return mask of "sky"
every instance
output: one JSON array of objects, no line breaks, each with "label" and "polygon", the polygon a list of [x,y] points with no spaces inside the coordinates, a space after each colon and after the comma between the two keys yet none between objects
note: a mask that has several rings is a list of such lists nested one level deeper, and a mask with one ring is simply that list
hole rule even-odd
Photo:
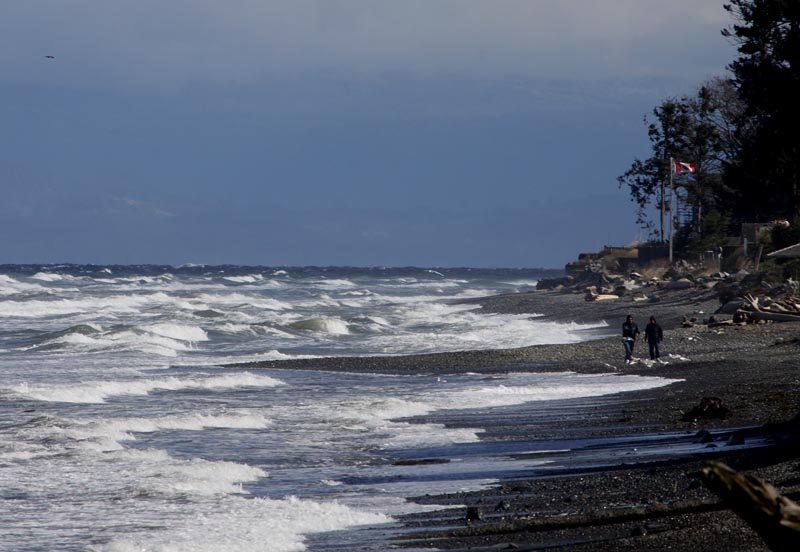
[{"label": "sky", "polygon": [[198,264],[484,267],[561,267],[580,253],[648,238],[635,224],[635,206],[615,180],[636,158],[650,155],[643,117],[665,98],[691,93],[707,79],[723,74],[737,52],[719,32],[732,22],[718,0],[193,0],[7,0],[0,9],[0,263]]}]

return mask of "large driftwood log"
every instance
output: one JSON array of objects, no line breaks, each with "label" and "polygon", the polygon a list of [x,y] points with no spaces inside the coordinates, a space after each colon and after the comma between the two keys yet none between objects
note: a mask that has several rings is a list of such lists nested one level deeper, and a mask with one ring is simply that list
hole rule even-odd
[{"label": "large driftwood log", "polygon": [[800,312],[793,314],[785,311],[779,312],[775,312],[764,310],[760,307],[756,298],[749,294],[742,297],[748,309],[744,311],[749,319],[760,321],[776,321],[780,322],[795,321],[800,321]]},{"label": "large driftwood log", "polygon": [[739,311],[739,313],[745,314],[748,319],[756,321],[794,322],[800,321],[800,315],[785,314],[760,311]]},{"label": "large driftwood log", "polygon": [[619,296],[614,294],[602,294],[597,292],[597,286],[590,286],[585,289],[585,295],[584,297],[586,301],[595,301],[612,300],[619,299]]},{"label": "large driftwood log", "polygon": [[775,487],[754,477],[742,474],[719,462],[711,462],[703,470],[703,477],[707,486],[719,496],[741,517],[755,530],[772,550],[781,552],[800,551],[800,506],[780,493]]}]

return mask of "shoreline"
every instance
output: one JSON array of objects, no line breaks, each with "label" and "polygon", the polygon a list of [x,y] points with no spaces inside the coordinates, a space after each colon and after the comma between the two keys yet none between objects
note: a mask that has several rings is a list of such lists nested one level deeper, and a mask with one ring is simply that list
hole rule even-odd
[{"label": "shoreline", "polygon": [[[794,322],[712,328],[702,325],[680,328],[683,317],[709,317],[719,304],[709,291],[665,292],[658,303],[637,303],[625,298],[613,301],[586,302],[581,295],[552,292],[532,292],[470,300],[486,313],[544,314],[543,320],[587,323],[608,322],[610,336],[574,344],[402,356],[302,359],[228,365],[237,367],[447,374],[452,372],[569,371],[580,373],[613,373],[662,377],[680,380],[667,386],[615,395],[588,408],[587,415],[570,420],[567,428],[558,419],[528,427],[522,418],[514,428],[487,427],[492,440],[512,442],[526,435],[558,439],[582,437],[633,439],[637,436],[675,434],[690,442],[702,429],[712,433],[712,442],[694,449],[713,447],[713,454],[677,456],[662,462],[620,463],[586,473],[565,471],[554,475],[535,473],[499,483],[486,490],[414,499],[424,503],[463,506],[455,509],[400,517],[403,536],[396,541],[396,546],[482,551],[504,548],[520,550],[551,548],[566,550],[768,550],[763,540],[698,481],[696,474],[712,456],[734,467],[762,478],[786,493],[800,493],[800,445],[725,447],[733,429],[748,443],[770,438],[777,425],[793,419],[800,409],[800,324]],[[666,332],[661,354],[669,364],[622,363],[622,346],[616,333],[625,315],[631,313],[640,325],[653,313]],[[684,421],[683,414],[698,405],[703,397],[719,397],[731,413],[724,419]],[[465,521],[468,510],[482,512],[480,520]],[[647,356],[646,347],[639,341],[635,356]]]}]

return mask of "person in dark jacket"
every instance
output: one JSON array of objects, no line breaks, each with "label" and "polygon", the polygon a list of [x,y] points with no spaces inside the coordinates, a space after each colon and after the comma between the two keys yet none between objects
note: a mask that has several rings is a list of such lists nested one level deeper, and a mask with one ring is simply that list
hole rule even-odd
[{"label": "person in dark jacket", "polygon": [[655,360],[660,358],[660,350],[659,345],[663,338],[663,330],[657,322],[654,316],[651,316],[648,324],[645,329],[644,335],[649,347],[650,359]]},{"label": "person in dark jacket", "polygon": [[640,332],[637,325],[633,320],[632,315],[628,315],[622,326],[622,331],[623,343],[625,351],[625,362],[631,362],[634,348],[635,341]]}]

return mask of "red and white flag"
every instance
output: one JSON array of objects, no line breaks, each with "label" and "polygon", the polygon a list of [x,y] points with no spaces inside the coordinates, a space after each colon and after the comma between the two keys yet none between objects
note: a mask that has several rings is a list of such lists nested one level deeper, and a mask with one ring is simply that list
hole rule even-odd
[{"label": "red and white flag", "polygon": [[694,173],[696,169],[696,163],[688,163],[677,161],[673,161],[673,169],[675,173],[687,172]]}]

